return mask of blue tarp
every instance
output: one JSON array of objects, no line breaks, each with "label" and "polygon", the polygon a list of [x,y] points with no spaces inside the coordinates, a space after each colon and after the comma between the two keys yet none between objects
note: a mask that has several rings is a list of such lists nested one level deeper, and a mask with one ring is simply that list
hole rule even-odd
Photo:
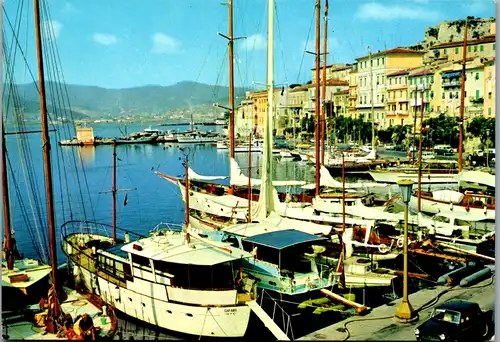
[{"label": "blue tarp", "polygon": [[442,78],[447,78],[460,77],[461,75],[461,71],[448,71],[443,74]]},{"label": "blue tarp", "polygon": [[292,229],[288,230],[283,230],[261,234],[246,238],[242,239],[245,241],[256,244],[265,246],[276,249],[282,249],[303,243],[324,240],[327,238],[320,237],[315,235]]}]

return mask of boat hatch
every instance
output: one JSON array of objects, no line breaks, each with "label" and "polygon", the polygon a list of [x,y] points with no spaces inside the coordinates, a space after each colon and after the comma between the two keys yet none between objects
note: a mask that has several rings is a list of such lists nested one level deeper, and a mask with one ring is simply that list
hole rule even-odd
[{"label": "boat hatch", "polygon": [[249,237],[243,239],[244,241],[258,245],[262,245],[268,247],[281,250],[293,246],[310,242],[314,242],[328,239],[300,231],[292,229],[287,229],[289,230],[284,230],[266,233],[261,234]]}]

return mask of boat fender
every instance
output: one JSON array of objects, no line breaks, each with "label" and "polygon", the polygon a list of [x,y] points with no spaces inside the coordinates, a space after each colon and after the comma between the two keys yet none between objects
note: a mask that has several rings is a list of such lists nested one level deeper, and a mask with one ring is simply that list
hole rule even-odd
[{"label": "boat fender", "polygon": [[403,238],[399,238],[397,241],[397,244],[398,248],[402,248],[404,245],[404,243]]},{"label": "boat fender", "polygon": [[389,252],[390,249],[389,249],[387,245],[383,244],[379,244],[381,245],[378,245],[378,249],[380,253],[384,254]]}]

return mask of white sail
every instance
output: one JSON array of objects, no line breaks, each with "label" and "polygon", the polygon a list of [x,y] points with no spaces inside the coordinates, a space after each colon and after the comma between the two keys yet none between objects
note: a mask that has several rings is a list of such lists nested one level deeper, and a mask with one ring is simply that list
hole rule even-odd
[{"label": "white sail", "polygon": [[206,176],[197,174],[195,171],[190,168],[188,168],[188,176],[190,180],[199,181],[206,181],[223,180],[229,178],[226,176]]},{"label": "white sail", "polygon": [[[327,168],[322,165],[320,167],[320,186],[332,188],[342,188],[342,183],[334,179],[331,175]],[[345,183],[345,189],[376,188],[380,188],[388,186],[384,183],[364,182],[358,183]],[[314,189],[316,186],[315,182],[302,186],[303,189]]]},{"label": "white sail", "polygon": [[264,144],[263,153],[261,186],[259,200],[255,212],[251,215],[258,219],[266,218],[270,212],[274,210],[275,201],[279,200],[276,191],[273,186],[272,181],[272,152],[273,140],[272,133],[273,131],[272,126],[273,120],[272,116],[274,105],[273,106],[274,84],[273,80],[274,54],[274,0],[268,0],[268,38],[267,61],[267,75],[268,101],[267,112],[264,121]]},{"label": "white sail", "polygon": [[491,175],[491,174],[479,171],[464,171],[460,173],[456,176],[456,177],[458,181],[462,181],[484,185],[486,185],[490,187],[495,187],[495,175]]}]

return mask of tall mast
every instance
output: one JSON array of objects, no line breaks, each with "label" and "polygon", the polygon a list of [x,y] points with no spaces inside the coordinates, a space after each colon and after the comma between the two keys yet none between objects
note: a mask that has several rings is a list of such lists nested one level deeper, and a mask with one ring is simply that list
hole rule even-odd
[{"label": "tall mast", "polygon": [[190,241],[189,230],[189,218],[190,220],[189,211],[189,179],[188,172],[189,168],[188,163],[188,155],[189,154],[185,153],[185,160],[184,164],[185,168],[185,198],[186,196],[185,203],[185,214],[186,236],[185,236],[187,244],[189,245]]},{"label": "tall mast", "polygon": [[466,67],[467,45],[467,34],[468,24],[466,19],[465,23],[463,53],[461,83],[460,111],[459,128],[459,135],[458,158],[458,171],[461,172],[463,163],[463,135],[464,113],[464,109],[465,87],[465,75]]},{"label": "tall mast", "polygon": [[230,148],[230,158],[234,158],[235,149],[234,148],[235,144],[234,139],[234,86],[234,75],[233,42],[233,11],[232,0],[228,0],[229,20],[229,37],[228,41],[229,49],[229,88],[230,122],[229,126]]},{"label": "tall mast", "polygon": [[374,104],[373,83],[373,70],[372,59],[371,50],[370,48],[369,55],[370,75],[370,79],[371,105],[371,109],[372,129],[372,148],[374,152],[375,150],[375,125],[374,108]]},{"label": "tall mast", "polygon": [[323,58],[322,81],[322,101],[321,112],[322,114],[321,123],[322,121],[321,130],[322,147],[321,152],[321,165],[324,165],[325,151],[325,134],[327,129],[326,112],[326,79],[327,57],[327,38],[328,16],[328,0],[326,0],[325,6],[324,17],[324,41],[323,52],[324,60]]},{"label": "tall mast", "polygon": [[[424,84],[424,89],[422,89],[421,98],[421,102],[420,125],[419,142],[418,159],[418,187],[417,192],[418,204],[417,208],[419,214],[421,211],[421,188],[422,166],[422,153],[423,127],[424,105],[424,103],[425,81]],[[425,76],[425,72],[424,70],[424,74]]]},{"label": "tall mast", "polygon": [[320,184],[320,128],[321,124],[320,115],[320,52],[320,0],[316,0],[316,46],[315,73],[316,79],[315,86],[316,90],[315,92],[316,96],[315,105],[316,126],[315,135],[315,169],[316,191],[316,196],[319,196]]},{"label": "tall mast", "polygon": [[57,280],[56,276],[57,266],[56,238],[55,223],[52,177],[51,171],[50,140],[48,128],[48,118],[46,104],[43,57],[42,44],[40,25],[40,17],[39,0],[34,0],[34,9],[35,31],[38,69],[38,75],[40,98],[40,107],[41,119],[42,137],[43,157],[44,163],[45,187],[47,202],[47,212],[49,236],[49,240],[52,272],[52,284],[57,291]]},{"label": "tall mast", "polygon": [[[2,114],[1,130],[2,138],[2,183],[3,205],[4,220],[5,232],[5,241],[3,246],[6,257],[8,270],[13,270],[14,265],[14,261],[12,239],[12,234],[10,218],[10,202],[9,198],[7,168],[6,159],[7,161],[6,155],[7,151],[6,147],[5,132],[5,122]],[[2,69],[3,63],[0,63],[0,79],[2,79]],[[0,92],[0,103],[4,104],[3,103],[3,92]],[[3,35],[0,35],[0,47],[3,42]],[[0,27],[3,27],[2,16],[0,16]],[[3,105],[0,110],[3,115]],[[0,3],[4,3],[1,0]]]},{"label": "tall mast", "polygon": [[[5,235],[4,251],[6,256],[8,270],[13,270],[14,265],[14,261],[12,241],[12,235],[10,217],[10,204],[8,188],[8,183],[6,157],[6,148],[4,126],[5,122],[2,122],[1,135],[2,133],[2,147],[3,145],[2,154],[2,182],[3,204],[4,217]],[[0,92],[0,98],[3,96]],[[2,39],[0,36],[0,41]]]},{"label": "tall mast", "polygon": [[251,215],[251,210],[252,194],[251,179],[252,153],[252,133],[250,133],[249,136],[249,149],[248,160],[249,158],[248,167],[248,174],[249,172],[248,179],[248,222],[250,223],[252,222]]},{"label": "tall mast", "polygon": [[116,243],[116,191],[117,193],[116,184],[116,166],[117,168],[116,162],[117,158],[116,149],[116,142],[113,142],[113,163],[112,184],[112,238],[114,243]]}]

